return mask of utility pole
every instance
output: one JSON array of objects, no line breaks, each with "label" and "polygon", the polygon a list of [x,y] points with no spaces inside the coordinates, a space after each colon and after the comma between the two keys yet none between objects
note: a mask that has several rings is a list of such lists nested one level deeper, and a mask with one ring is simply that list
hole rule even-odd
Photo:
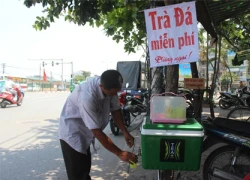
[{"label": "utility pole", "polygon": [[71,86],[73,86],[73,77],[74,79],[73,75],[74,77],[73,72],[73,62],[71,62]]},{"label": "utility pole", "polygon": [[[28,59],[30,60],[34,60],[47,61],[52,61],[52,64],[54,64],[53,60],[54,61],[61,61],[62,63],[61,62],[62,66],[62,70],[61,81],[63,87],[64,87],[63,74],[63,63],[64,65],[63,60],[64,59]],[[58,64],[60,63],[55,63]]]},{"label": "utility pole", "polygon": [[43,64],[39,63],[39,82],[40,86],[39,84],[41,90],[43,88],[41,87],[42,85],[41,81],[42,71],[42,65]]},{"label": "utility pole", "polygon": [[50,92],[52,88],[52,72],[51,70],[50,81]]},{"label": "utility pole", "polygon": [[5,63],[3,63],[2,66],[2,72],[4,75],[5,71]]},{"label": "utility pole", "polygon": [[63,66],[64,62],[63,64],[63,59],[61,59],[62,63],[62,83],[63,91],[65,87],[64,86],[63,73]]},{"label": "utility pole", "polygon": [[73,85],[73,62],[64,62],[64,64],[71,64],[71,85]]}]

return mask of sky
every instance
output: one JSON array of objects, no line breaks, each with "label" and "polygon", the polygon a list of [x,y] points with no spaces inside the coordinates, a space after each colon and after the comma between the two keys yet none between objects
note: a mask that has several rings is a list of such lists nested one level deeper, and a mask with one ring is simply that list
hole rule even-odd
[{"label": "sky", "polygon": [[64,79],[69,79],[71,72],[71,62],[73,62],[73,71],[76,72],[80,70],[89,71],[94,75],[99,75],[107,69],[115,69],[117,61],[135,61],[140,60],[143,54],[143,50],[138,50],[137,53],[133,53],[129,54],[124,52],[124,44],[122,43],[117,44],[111,37],[107,37],[102,29],[103,28],[93,28],[87,24],[84,26],[80,26],[64,21],[64,18],[56,19],[47,30],[37,31],[32,27],[37,17],[43,15],[42,10],[42,6],[38,5],[28,8],[23,4],[23,0],[2,0],[0,8],[0,74],[3,73],[3,69],[2,64],[5,63],[5,73],[12,74],[16,74],[22,76],[26,76],[39,75],[41,64],[43,61],[48,64],[44,67],[47,75],[52,73],[52,77],[60,79],[62,71],[62,66],[60,65],[51,66],[52,61],[60,63],[64,61],[63,69]]}]

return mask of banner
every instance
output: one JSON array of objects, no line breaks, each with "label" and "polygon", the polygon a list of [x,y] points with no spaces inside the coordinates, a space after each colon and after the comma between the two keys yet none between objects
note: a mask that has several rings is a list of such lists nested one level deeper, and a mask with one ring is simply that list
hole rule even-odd
[{"label": "banner", "polygon": [[156,8],[148,9],[144,11],[146,23],[147,36],[148,44],[150,55],[150,67],[155,67],[171,65],[176,64],[193,62],[198,61],[199,56],[198,43],[198,33],[196,12],[195,1],[190,2],[178,4]]}]

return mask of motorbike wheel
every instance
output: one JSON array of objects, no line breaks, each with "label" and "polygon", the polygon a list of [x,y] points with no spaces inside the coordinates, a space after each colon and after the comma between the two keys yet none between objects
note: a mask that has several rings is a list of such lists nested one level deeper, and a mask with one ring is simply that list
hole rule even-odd
[{"label": "motorbike wheel", "polygon": [[22,104],[23,99],[24,95],[22,92],[21,100],[17,103],[17,106],[21,106]]},{"label": "motorbike wheel", "polygon": [[230,119],[238,120],[243,121],[249,121],[250,123],[250,108],[248,107],[237,107],[233,109],[228,113],[227,118]]},{"label": "motorbike wheel", "polygon": [[135,117],[137,116],[137,113],[131,113],[132,116]]},{"label": "motorbike wheel", "polygon": [[243,179],[249,172],[250,166],[250,154],[244,151],[241,151],[239,156],[238,156],[234,166],[231,165],[232,158],[235,150],[235,147],[228,145],[227,146],[223,146],[213,151],[207,158],[204,164],[203,171],[203,180],[218,180],[221,178],[214,177],[212,174],[214,168],[216,168],[227,173],[234,174],[232,175],[237,176]]},{"label": "motorbike wheel", "polygon": [[0,105],[1,105],[1,108],[6,108],[6,107],[8,103],[6,100],[3,100]]},{"label": "motorbike wheel", "polygon": [[174,178],[174,171],[170,170],[158,170],[158,180],[173,180]]},{"label": "motorbike wheel", "polygon": [[119,135],[119,129],[116,125],[113,119],[114,118],[110,118],[110,122],[109,120],[111,132],[116,136]]},{"label": "motorbike wheel", "polygon": [[225,102],[225,101],[221,99],[220,98],[219,103],[220,108],[225,109],[227,109],[231,107],[231,105]]},{"label": "motorbike wheel", "polygon": [[123,116],[124,122],[127,128],[128,127],[129,127],[131,123],[131,119],[130,114],[129,112],[124,110],[123,112]]}]

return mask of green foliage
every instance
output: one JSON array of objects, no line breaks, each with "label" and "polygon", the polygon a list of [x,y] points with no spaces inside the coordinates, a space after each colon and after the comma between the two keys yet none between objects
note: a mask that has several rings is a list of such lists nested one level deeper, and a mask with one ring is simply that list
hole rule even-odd
[{"label": "green foliage", "polygon": [[231,18],[225,21],[221,22],[221,23],[218,28],[218,32],[221,36],[225,38],[231,46],[231,50],[235,51],[235,52],[243,50],[250,49],[250,34],[249,36],[250,28],[250,14],[244,14],[233,18]]},{"label": "green foliage", "polygon": [[87,80],[85,79],[87,78],[81,75],[76,75],[74,78],[74,82],[77,83]]},{"label": "green foliage", "polygon": [[86,81],[86,78],[91,75],[91,72],[87,71],[82,71],[82,73],[83,74],[74,76],[74,82],[77,83],[84,81]]},{"label": "green foliage", "polygon": [[92,26],[103,27],[105,32],[107,36],[112,36],[112,39],[117,42],[124,41],[125,45],[124,50],[129,53],[135,51],[137,46],[144,45],[145,43],[146,31],[144,14],[142,10],[149,8],[149,0],[139,0],[135,1],[127,0],[129,1],[121,0],[24,0],[24,4],[29,8],[37,3],[42,3],[44,10],[45,16],[41,17],[38,17],[33,26],[36,30],[40,30],[47,29],[50,25],[51,22],[54,22],[54,18],[58,18],[62,15],[66,21],[72,22],[79,25],[84,25],[88,22]]},{"label": "green foliage", "polygon": [[221,83],[224,84],[228,83],[226,82],[230,80],[231,82],[231,77],[232,75],[232,79],[233,83],[237,78],[237,75],[233,73],[230,74],[229,72],[224,72],[221,76],[220,80],[221,78]]}]

